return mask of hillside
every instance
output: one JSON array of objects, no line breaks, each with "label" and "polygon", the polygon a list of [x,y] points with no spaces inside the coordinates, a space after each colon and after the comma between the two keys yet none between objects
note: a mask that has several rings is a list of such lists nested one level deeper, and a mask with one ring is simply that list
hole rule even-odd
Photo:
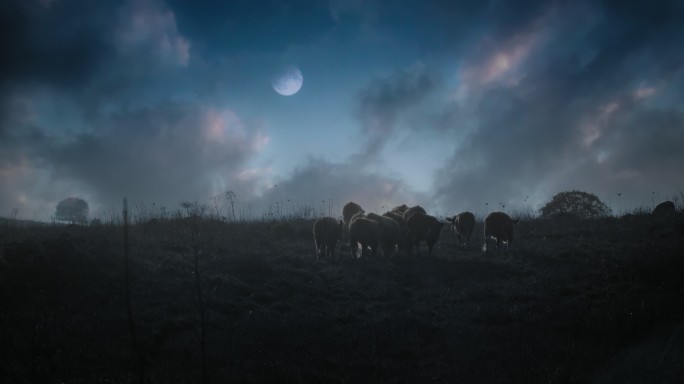
[{"label": "hillside", "polygon": [[[481,253],[482,231],[480,222],[468,251],[457,247],[453,233],[444,230],[434,256],[351,259],[347,244],[331,259],[316,261],[311,231],[314,220],[294,220],[278,222],[225,223],[208,219],[155,221],[130,227],[132,316],[144,359],[144,378],[153,384],[202,382],[200,320],[193,255],[199,255],[200,289],[206,308],[206,374],[209,382],[350,383],[374,382],[393,383],[626,383],[673,383],[684,377],[684,217],[655,222],[648,214],[589,221],[522,221],[509,254]],[[14,225],[9,220],[0,226],[0,295],[3,304],[0,313],[0,381],[4,383],[54,383],[138,382],[139,365],[131,346],[125,301],[122,227],[113,225],[80,226]]]}]

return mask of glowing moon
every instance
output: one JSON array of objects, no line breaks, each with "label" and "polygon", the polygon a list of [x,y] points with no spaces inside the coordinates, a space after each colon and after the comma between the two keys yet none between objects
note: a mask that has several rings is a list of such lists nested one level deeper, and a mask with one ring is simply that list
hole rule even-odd
[{"label": "glowing moon", "polygon": [[294,95],[296,93],[301,89],[303,82],[303,76],[300,70],[296,67],[292,66],[288,66],[272,78],[272,86],[275,91],[280,94],[286,96]]}]

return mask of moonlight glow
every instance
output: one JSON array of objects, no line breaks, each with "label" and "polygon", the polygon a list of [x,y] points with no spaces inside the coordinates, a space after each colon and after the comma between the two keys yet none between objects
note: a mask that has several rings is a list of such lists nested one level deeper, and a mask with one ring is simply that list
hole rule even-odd
[{"label": "moonlight glow", "polygon": [[296,67],[292,66],[288,66],[276,75],[272,80],[273,89],[278,93],[285,96],[290,96],[296,94],[301,89],[303,82],[303,76],[300,70]]}]

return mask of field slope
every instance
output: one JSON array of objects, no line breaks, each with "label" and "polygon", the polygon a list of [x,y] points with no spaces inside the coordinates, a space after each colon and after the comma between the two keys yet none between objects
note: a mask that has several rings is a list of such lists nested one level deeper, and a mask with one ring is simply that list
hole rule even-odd
[{"label": "field slope", "polygon": [[[458,248],[454,235],[445,230],[433,256],[380,258],[351,259],[347,245],[332,259],[315,260],[311,220],[246,223],[226,223],[205,219],[150,222],[131,226],[132,308],[136,331],[144,352],[146,381],[154,383],[201,383],[200,324],[192,254],[199,249],[201,290],[206,307],[207,373],[210,382],[349,383],[543,383],[674,383],[684,377],[684,221],[679,217],[657,222],[648,215],[588,221],[523,221],[516,229],[516,238],[508,255],[482,254],[482,226],[479,222],[469,250]],[[0,227],[0,341],[0,381],[4,383],[54,383],[138,382],[137,368],[128,330],[124,294],[122,227],[111,225],[85,227],[6,223]]]}]

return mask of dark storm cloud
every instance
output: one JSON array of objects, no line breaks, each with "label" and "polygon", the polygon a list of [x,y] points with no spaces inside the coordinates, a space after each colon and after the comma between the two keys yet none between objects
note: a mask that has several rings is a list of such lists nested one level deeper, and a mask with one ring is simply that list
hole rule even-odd
[{"label": "dark storm cloud", "polygon": [[3,58],[0,62],[0,88],[12,84],[20,84],[27,81],[52,83],[62,87],[69,87],[89,81],[97,72],[111,46],[106,36],[113,26],[107,7],[115,2],[78,0],[55,2],[47,6],[38,1],[8,0],[0,2],[0,48]]},{"label": "dark storm cloud", "polygon": [[410,68],[398,72],[388,77],[374,79],[364,88],[359,92],[359,104],[356,112],[361,124],[361,128],[364,138],[360,152],[355,155],[354,161],[364,164],[378,158],[387,142],[392,139],[399,119],[418,106],[435,87],[435,80],[432,75],[428,73],[422,65],[415,65]]},{"label": "dark storm cloud", "polygon": [[[678,174],[677,164],[684,164],[684,155],[669,142],[682,142],[681,108],[670,101],[671,87],[681,86],[684,64],[684,57],[677,47],[683,39],[682,8],[674,3],[586,3],[561,3],[536,20],[547,20],[522,29],[528,36],[517,41],[503,39],[490,47],[489,52],[478,52],[469,64],[475,74],[465,79],[470,87],[461,101],[471,110],[477,127],[454,152],[439,174],[434,197],[444,206],[459,209],[502,202],[521,205],[527,196],[540,196],[545,199],[562,190],[583,189],[605,198],[629,191],[636,201],[654,188],[683,182],[667,176]],[[458,121],[453,121],[452,129],[459,130]]]},{"label": "dark storm cloud", "polygon": [[9,104],[16,94],[47,91],[60,94],[59,98],[71,100],[92,117],[105,104],[110,108],[140,103],[152,93],[177,82],[177,69],[187,66],[191,53],[191,44],[177,29],[175,14],[160,0],[111,0],[27,1],[9,0],[0,4],[0,48],[4,54],[0,64],[0,102]]}]

